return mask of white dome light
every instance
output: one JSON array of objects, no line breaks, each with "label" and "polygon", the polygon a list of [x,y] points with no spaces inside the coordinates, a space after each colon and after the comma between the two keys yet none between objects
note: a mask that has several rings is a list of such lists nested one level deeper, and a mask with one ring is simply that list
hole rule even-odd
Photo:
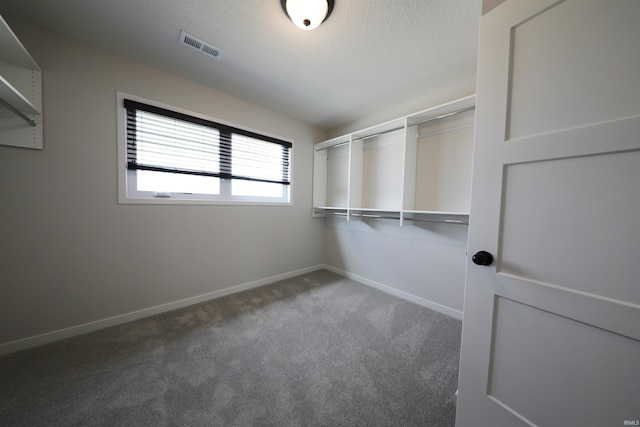
[{"label": "white dome light", "polygon": [[333,0],[280,0],[283,8],[289,17],[294,23],[298,27],[304,30],[311,30],[317,28],[327,17],[330,14],[333,7]]}]

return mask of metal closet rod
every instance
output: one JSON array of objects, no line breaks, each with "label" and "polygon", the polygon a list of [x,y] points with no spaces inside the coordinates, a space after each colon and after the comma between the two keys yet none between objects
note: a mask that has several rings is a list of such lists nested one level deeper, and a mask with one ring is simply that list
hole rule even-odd
[{"label": "metal closet rod", "polygon": [[334,145],[329,146],[320,148],[317,148],[316,151],[328,150],[329,149],[338,147],[344,145],[349,144],[349,141],[345,141],[345,142],[338,143]]},{"label": "metal closet rod", "polygon": [[376,214],[361,214],[341,212],[326,212],[326,213],[337,216],[345,216],[360,217],[365,218],[384,219],[388,219],[399,220],[400,218],[401,217],[396,217],[380,215]]},{"label": "metal closet rod", "polygon": [[36,126],[36,121],[32,119],[27,116],[22,112],[6,101],[4,99],[0,98],[0,104],[1,104],[16,115],[25,121],[29,124],[34,127]]},{"label": "metal closet rod", "polygon": [[467,222],[460,220],[453,220],[425,219],[405,218],[403,219],[406,221],[429,222],[439,223],[458,224],[468,225],[468,222]]},{"label": "metal closet rod", "polygon": [[399,217],[387,216],[383,215],[373,214],[350,214],[350,216],[365,218],[382,219],[387,219],[398,220],[401,218]]},{"label": "metal closet rod", "polygon": [[[348,214],[344,212],[325,212],[332,215],[339,216],[349,216],[365,218],[379,219],[383,219],[400,220],[400,217],[387,216],[374,214]],[[468,222],[461,220],[439,219],[428,219],[410,218],[402,217],[405,221],[428,222],[439,223],[456,224],[460,224],[467,225]]]},{"label": "metal closet rod", "polygon": [[420,139],[424,138],[443,134],[453,132],[470,128],[474,128],[474,124],[470,124],[466,125],[458,126],[455,127],[443,129],[441,130],[424,133],[422,134],[418,133],[417,138]]},{"label": "metal closet rod", "polygon": [[[438,116],[411,123],[410,126],[418,125],[421,124],[441,119],[458,114],[475,109],[475,106],[470,106],[448,113]],[[404,126],[400,126],[370,135],[355,139],[356,140],[363,140],[368,139],[399,130],[404,128]],[[316,149],[316,151],[326,150],[332,148],[338,147],[349,143],[349,141],[346,141],[333,145]]]},{"label": "metal closet rod", "polygon": [[475,105],[473,106],[468,107],[458,110],[435,117],[419,121],[411,124],[412,126],[421,124],[432,121],[441,119],[458,114],[475,109]]},{"label": "metal closet rod", "polygon": [[380,136],[387,133],[394,132],[398,130],[404,129],[404,125],[402,126],[401,126],[382,131],[379,132],[374,134],[355,139],[356,140],[362,140],[362,141]]}]

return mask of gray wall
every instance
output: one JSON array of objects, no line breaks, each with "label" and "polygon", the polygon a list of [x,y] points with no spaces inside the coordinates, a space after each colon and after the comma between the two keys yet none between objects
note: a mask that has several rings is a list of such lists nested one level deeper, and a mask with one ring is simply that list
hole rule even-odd
[{"label": "gray wall", "polygon": [[468,226],[458,224],[416,223],[399,227],[398,221],[380,219],[347,221],[341,218],[326,219],[325,234],[325,262],[329,267],[357,276],[356,278],[421,304],[461,319],[463,306],[466,265],[466,258]]},{"label": "gray wall", "polygon": [[[11,26],[43,70],[44,128],[44,151],[38,151],[0,146],[0,344],[104,319],[318,265],[323,263],[323,222],[311,218],[312,143],[324,139],[324,133],[263,108],[131,61],[40,30],[11,22]],[[117,205],[116,94],[118,90],[294,140],[293,207],[219,206]]]}]

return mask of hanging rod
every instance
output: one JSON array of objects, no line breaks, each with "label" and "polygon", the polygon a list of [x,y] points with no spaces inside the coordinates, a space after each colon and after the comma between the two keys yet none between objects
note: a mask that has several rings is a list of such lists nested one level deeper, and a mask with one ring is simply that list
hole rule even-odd
[{"label": "hanging rod", "polygon": [[350,214],[350,216],[357,217],[365,218],[380,219],[385,219],[400,220],[400,217],[396,217],[380,215],[376,214]]},{"label": "hanging rod", "polygon": [[[399,130],[404,129],[404,125],[402,126],[401,126],[382,131],[376,133],[371,135],[368,135],[363,137],[355,138],[354,136],[353,140],[357,141],[360,140],[364,141],[381,135]],[[347,141],[339,143],[329,146],[326,147],[316,148],[316,151],[320,151],[325,150],[332,148],[338,147],[344,145],[349,144],[350,141]]]},{"label": "hanging rod", "polygon": [[337,143],[337,144],[324,147],[318,148],[315,149],[316,152],[329,149],[338,147],[344,145],[349,144],[349,141],[344,141],[346,142]]},{"label": "hanging rod", "polygon": [[418,139],[434,136],[447,133],[454,132],[474,127],[474,124],[469,124],[467,125],[459,126],[451,128],[444,129],[437,131],[424,133],[422,134],[418,133],[417,136]]},{"label": "hanging rod", "polygon": [[27,116],[22,112],[6,101],[4,99],[0,98],[0,104],[1,104],[16,115],[22,119],[30,125],[34,127],[36,126],[36,121],[32,119]]},{"label": "hanging rod", "polygon": [[386,130],[378,132],[374,134],[366,136],[359,138],[353,138],[356,140],[360,140],[365,141],[363,140],[369,139],[380,136],[384,134],[396,131],[402,129],[404,129],[404,125],[400,126]]},{"label": "hanging rod", "polygon": [[468,225],[468,222],[463,220],[438,219],[426,219],[408,218],[404,218],[403,216],[403,220],[406,221],[426,222],[441,223],[457,224]]},{"label": "hanging rod", "polygon": [[336,216],[342,216],[347,217],[347,216],[363,218],[380,219],[400,220],[401,219],[404,221],[427,222],[438,223],[455,224],[468,225],[468,221],[463,220],[441,219],[437,219],[433,218],[429,219],[425,218],[415,218],[397,217],[374,214],[360,214],[341,212],[326,212],[324,213]]},{"label": "hanging rod", "polygon": [[475,109],[475,105],[473,106],[468,107],[458,110],[435,117],[434,117],[416,122],[411,123],[411,126],[416,125],[422,124],[428,122],[441,119],[458,114]]},{"label": "hanging rod", "polygon": [[388,219],[399,220],[400,218],[401,217],[383,216],[385,215],[373,214],[351,213],[348,214],[344,212],[325,212],[325,214],[329,214],[337,216],[343,216],[358,217],[363,218],[384,219]]}]

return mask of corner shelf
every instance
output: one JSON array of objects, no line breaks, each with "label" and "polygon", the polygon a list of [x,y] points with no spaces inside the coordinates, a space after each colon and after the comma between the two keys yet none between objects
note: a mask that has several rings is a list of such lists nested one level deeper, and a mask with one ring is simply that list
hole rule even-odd
[{"label": "corner shelf", "polygon": [[354,219],[386,219],[397,220],[401,226],[415,222],[434,222],[456,224],[468,224],[471,176],[475,95],[467,97],[316,144],[314,154],[313,216],[320,217],[331,215],[345,217],[348,221]]},{"label": "corner shelf", "polygon": [[0,145],[6,145],[26,148],[43,149],[43,142],[41,117],[42,103],[42,77],[40,69],[28,52],[1,16],[0,17],[0,130],[1,140]]}]

